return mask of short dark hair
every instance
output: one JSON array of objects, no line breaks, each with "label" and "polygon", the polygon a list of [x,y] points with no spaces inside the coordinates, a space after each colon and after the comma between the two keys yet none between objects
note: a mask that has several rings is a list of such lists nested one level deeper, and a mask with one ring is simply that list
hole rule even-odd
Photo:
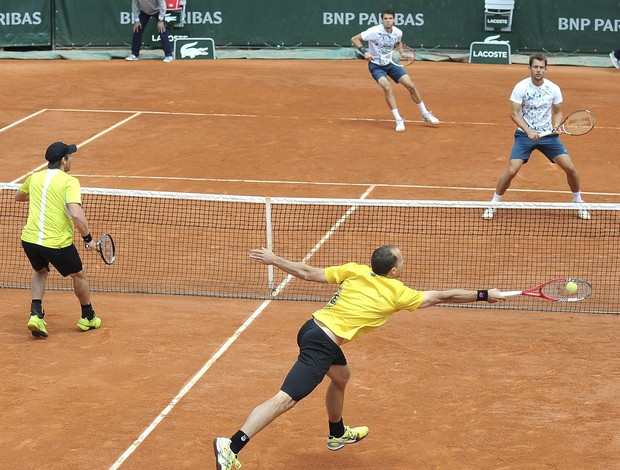
[{"label": "short dark hair", "polygon": [[534,60],[543,61],[545,65],[546,68],[547,64],[547,58],[545,55],[538,53],[539,54],[534,54],[530,56],[529,61],[529,66],[531,67],[532,65]]},{"label": "short dark hair", "polygon": [[397,257],[394,252],[397,247],[394,245],[383,245],[375,250],[372,254],[371,259],[371,263],[372,271],[376,274],[384,276],[396,265]]},{"label": "short dark hair", "polygon": [[384,15],[387,14],[393,16],[395,16],[395,12],[394,11],[390,9],[386,9],[381,12],[381,19],[383,19]]}]

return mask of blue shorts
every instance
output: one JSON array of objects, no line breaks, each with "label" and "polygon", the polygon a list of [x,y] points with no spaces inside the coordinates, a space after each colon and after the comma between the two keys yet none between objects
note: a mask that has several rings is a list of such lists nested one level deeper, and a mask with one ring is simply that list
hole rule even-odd
[{"label": "blue shorts", "polygon": [[299,401],[309,395],[321,382],[333,364],[345,366],[347,362],[341,349],[316,323],[312,318],[301,327],[298,333],[297,340],[300,351],[297,361],[293,366],[284,381],[281,390],[288,394],[294,401]]},{"label": "blue shorts", "polygon": [[553,163],[553,161],[557,156],[569,153],[557,135],[546,136],[536,141],[530,139],[524,131],[518,129],[515,133],[515,140],[511,152],[510,159],[517,159],[524,160],[526,164],[533,151],[538,150],[542,153]]},{"label": "blue shorts", "polygon": [[403,67],[394,65],[390,63],[384,66],[382,66],[369,62],[368,65],[369,70],[374,79],[377,81],[382,77],[389,77],[396,83],[398,83],[401,77],[408,74]]}]

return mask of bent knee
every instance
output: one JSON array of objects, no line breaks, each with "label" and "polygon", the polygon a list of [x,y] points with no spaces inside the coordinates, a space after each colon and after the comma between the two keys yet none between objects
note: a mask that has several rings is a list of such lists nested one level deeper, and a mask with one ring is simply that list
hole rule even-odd
[{"label": "bent knee", "polygon": [[278,408],[284,411],[287,411],[294,407],[297,402],[287,393],[281,390],[279,390],[277,394],[272,398],[277,402]]},{"label": "bent knee", "polygon": [[350,370],[348,366],[333,365],[328,372],[328,376],[336,386],[340,388],[344,388],[348,382],[350,378]]}]

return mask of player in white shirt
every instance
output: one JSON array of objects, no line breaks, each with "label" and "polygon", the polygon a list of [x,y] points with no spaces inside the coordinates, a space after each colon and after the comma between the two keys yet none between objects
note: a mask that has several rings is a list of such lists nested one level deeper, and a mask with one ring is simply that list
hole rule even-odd
[{"label": "player in white shirt", "polygon": [[[544,77],[547,67],[547,60],[545,56],[537,54],[530,57],[529,66],[531,76],[517,83],[510,97],[511,107],[511,118],[518,128],[515,132],[515,139],[507,168],[498,180],[492,202],[499,202],[521,168],[529,159],[534,150],[538,150],[546,156],[551,162],[560,166],[566,173],[568,184],[573,194],[573,202],[583,204],[580,191],[580,177],[566,148],[557,134],[542,136],[540,134],[554,129],[562,123],[563,117],[561,106],[563,100],[560,87]],[[496,207],[489,207],[483,212],[482,219],[494,219]],[[582,207],[578,209],[578,217],[582,219],[590,219],[590,215],[586,209]]]},{"label": "player in white shirt", "polygon": [[[394,25],[394,10],[384,10],[381,14],[382,24],[370,28],[355,36],[351,39],[352,43],[363,55],[368,62],[369,71],[378,84],[383,89],[386,101],[393,114],[396,124],[395,130],[401,132],[405,130],[405,121],[399,113],[395,97],[388,77],[398,84],[402,84],[409,92],[413,101],[417,104],[422,116],[423,120],[432,124],[438,124],[439,120],[429,111],[427,110],[419,92],[404,68],[391,63],[383,64],[380,59],[381,54],[389,53],[402,46],[402,31]],[[362,45],[362,41],[368,41],[368,50]]]}]

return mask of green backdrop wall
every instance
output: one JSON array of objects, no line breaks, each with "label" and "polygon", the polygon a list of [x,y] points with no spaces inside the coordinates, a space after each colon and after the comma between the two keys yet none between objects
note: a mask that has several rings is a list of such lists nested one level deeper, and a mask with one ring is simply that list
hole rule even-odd
[{"label": "green backdrop wall", "polygon": [[[352,36],[380,21],[380,6],[373,0],[187,0],[186,25],[181,28],[168,28],[173,37],[212,37],[217,45],[262,47],[279,45],[288,47],[349,46]],[[131,0],[2,0],[0,11],[0,46],[109,47],[123,47],[131,42]],[[516,0],[512,31],[501,34],[501,39],[510,41],[513,51],[541,50],[590,53],[605,52],[620,46],[620,0],[566,0],[560,1]],[[494,33],[484,30],[484,0],[401,0],[388,2],[397,13],[397,24],[404,32],[404,41],[413,47],[463,49],[469,48],[471,42],[481,40]],[[145,35],[146,44],[157,46],[159,37],[152,21]]]}]

